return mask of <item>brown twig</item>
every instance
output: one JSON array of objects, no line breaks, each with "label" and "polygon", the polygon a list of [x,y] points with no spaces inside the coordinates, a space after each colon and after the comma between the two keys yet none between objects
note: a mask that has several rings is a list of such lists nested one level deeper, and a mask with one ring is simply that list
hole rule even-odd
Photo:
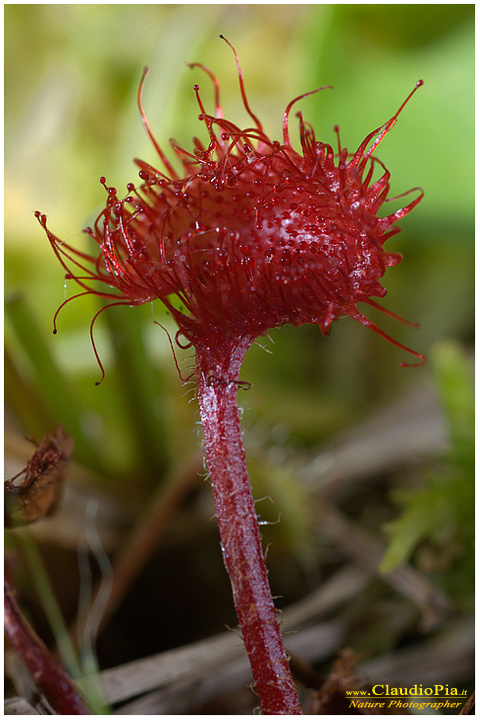
[{"label": "brown twig", "polygon": [[[322,530],[337,544],[347,552],[352,560],[360,567],[374,575],[379,575],[379,566],[385,550],[381,543],[376,541],[358,525],[350,520],[338,509],[327,503],[318,503],[317,510],[318,516],[321,520]],[[401,594],[413,601],[419,608],[422,614],[422,629],[430,630],[442,623],[452,610],[451,602],[445,594],[413,567],[405,564],[381,576],[383,580]]]},{"label": "brown twig", "polygon": [[[168,523],[192,486],[202,468],[202,458],[200,452],[191,458],[185,467],[175,473],[163,483],[159,487],[147,509],[125,541],[113,564],[112,578],[109,595],[102,613],[99,623],[98,631],[105,626],[159,545]],[[72,636],[77,638],[82,636],[89,613],[100,591],[102,580],[100,580],[92,595],[91,603],[85,611],[78,615],[72,628]]]}]

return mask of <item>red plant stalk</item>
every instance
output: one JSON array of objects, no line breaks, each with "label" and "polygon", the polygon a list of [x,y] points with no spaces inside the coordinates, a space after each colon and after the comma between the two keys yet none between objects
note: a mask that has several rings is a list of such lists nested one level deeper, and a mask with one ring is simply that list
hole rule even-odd
[{"label": "red plant stalk", "polygon": [[[170,141],[184,174],[178,174],[151,132],[141,101],[143,80],[137,97],[142,120],[159,156],[163,171],[139,159],[141,185],[128,184],[124,199],[101,178],[108,195],[106,206],[86,233],[98,244],[98,253],[86,253],[60,240],[47,227],[46,214],[35,213],[67,275],[81,287],[80,295],[93,293],[108,301],[94,318],[111,305],[136,305],[160,299],[178,323],[177,345],[195,348],[198,397],[224,559],[232,584],[235,605],[263,711],[268,714],[301,714],[275,614],[245,462],[237,405],[238,373],[248,346],[260,335],[284,324],[315,323],[326,336],[334,320],[348,316],[425,362],[425,357],[390,338],[357,308],[361,301],[399,319],[372,299],[387,294],[379,280],[388,268],[401,262],[401,255],[383,250],[383,244],[400,230],[394,225],[420,202],[422,191],[404,207],[383,216],[378,211],[388,199],[390,173],[372,153],[395,124],[413,90],[394,116],[367,136],[353,154],[342,148],[337,127],[338,150],[316,139],[313,129],[298,112],[301,152],[295,150],[290,139],[289,116],[293,105],[311,92],[290,101],[283,116],[283,142],[271,141],[249,106],[238,59],[235,52],[243,104],[253,124],[245,130],[224,118],[220,103],[218,81],[208,68],[198,65],[214,81],[215,115],[207,114],[196,84],[194,88],[209,144],[195,138],[192,152]],[[376,167],[381,175],[374,181]],[[94,352],[104,373],[93,342]]]},{"label": "red plant stalk", "polygon": [[222,363],[215,362],[208,354],[197,353],[196,369],[198,398],[205,441],[205,451],[209,469],[224,562],[231,581],[234,602],[243,639],[250,662],[257,692],[261,699],[262,709],[265,714],[302,714],[283,643],[269,584],[253,499],[247,470],[237,403],[238,375],[243,358],[253,338],[222,347]]},{"label": "red plant stalk", "polygon": [[57,715],[64,715],[91,714],[81,698],[71,678],[56,661],[25,619],[15,599],[9,583],[5,581],[5,597],[4,601],[5,629],[6,636],[31,674],[40,692],[42,692]]}]

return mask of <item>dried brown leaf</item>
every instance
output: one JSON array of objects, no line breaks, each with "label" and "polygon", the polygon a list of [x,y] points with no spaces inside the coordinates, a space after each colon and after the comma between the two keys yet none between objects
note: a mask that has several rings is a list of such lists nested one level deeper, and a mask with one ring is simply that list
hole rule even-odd
[{"label": "dried brown leaf", "polygon": [[25,468],[10,480],[5,481],[4,485],[5,503],[5,525],[9,527],[20,524],[31,523],[54,513],[58,505],[64,484],[66,467],[73,451],[73,439],[58,425],[53,435],[45,435],[40,444]]},{"label": "dried brown leaf", "polygon": [[356,666],[358,659],[354,652],[349,648],[345,648],[333,664],[331,671],[320,689],[310,695],[310,706],[307,714],[319,715],[382,714],[397,714],[394,708],[382,709],[375,703],[364,703],[364,707],[358,706],[352,707],[351,698],[347,694],[353,691],[368,690],[369,686],[356,670]]}]

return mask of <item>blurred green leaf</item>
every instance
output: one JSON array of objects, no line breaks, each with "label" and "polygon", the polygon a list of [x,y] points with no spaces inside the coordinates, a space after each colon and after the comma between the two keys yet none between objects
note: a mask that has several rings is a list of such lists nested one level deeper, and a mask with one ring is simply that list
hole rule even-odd
[{"label": "blurred green leaf", "polygon": [[6,302],[6,315],[15,331],[17,338],[30,362],[32,376],[36,383],[36,387],[42,390],[42,398],[49,413],[56,423],[61,423],[65,428],[75,439],[77,454],[91,467],[101,467],[101,462],[95,448],[85,432],[81,424],[82,409],[63,374],[59,368],[51,352],[50,346],[39,327],[33,314],[24,299],[19,296],[10,296]]},{"label": "blurred green leaf", "polygon": [[428,472],[425,487],[417,492],[397,490],[394,495],[395,501],[404,507],[402,513],[397,520],[384,526],[390,537],[389,545],[380,567],[381,572],[388,572],[407,560],[420,542],[427,540],[439,548],[448,547],[450,552],[454,550],[451,561],[470,556],[474,538],[474,396],[472,384],[472,373],[468,357],[457,343],[443,343],[435,348],[434,361],[438,391],[447,421],[450,443],[448,451],[435,468]]},{"label": "blurred green leaf", "polygon": [[138,470],[149,477],[155,485],[165,473],[168,463],[166,428],[166,399],[161,387],[161,380],[158,368],[154,366],[146,348],[142,330],[142,317],[136,312],[137,308],[121,308],[109,308],[105,315],[113,346],[115,362],[127,411],[130,435],[137,445]]},{"label": "blurred green leaf", "polygon": [[445,342],[435,347],[434,362],[440,398],[448,422],[450,435],[452,443],[451,455],[452,459],[462,460],[468,451],[466,458],[470,463],[473,459],[475,409],[472,382],[472,368],[469,359],[456,342]]}]

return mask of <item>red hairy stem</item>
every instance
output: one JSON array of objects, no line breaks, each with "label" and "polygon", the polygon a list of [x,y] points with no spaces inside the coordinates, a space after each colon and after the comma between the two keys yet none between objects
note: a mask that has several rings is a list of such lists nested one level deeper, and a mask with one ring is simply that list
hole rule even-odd
[{"label": "red hairy stem", "polygon": [[7,581],[5,581],[5,632],[8,639],[30,672],[37,686],[46,698],[57,715],[86,715],[91,714],[81,698],[69,675],[61,668],[24,618]]},{"label": "red hairy stem", "polygon": [[237,400],[239,370],[245,354],[253,338],[246,338],[231,343],[215,354],[197,349],[196,367],[199,405],[205,440],[205,448],[215,503],[224,562],[230,578],[236,611],[262,709],[264,714],[303,714],[292,678],[269,585],[257,519],[247,471]]}]

